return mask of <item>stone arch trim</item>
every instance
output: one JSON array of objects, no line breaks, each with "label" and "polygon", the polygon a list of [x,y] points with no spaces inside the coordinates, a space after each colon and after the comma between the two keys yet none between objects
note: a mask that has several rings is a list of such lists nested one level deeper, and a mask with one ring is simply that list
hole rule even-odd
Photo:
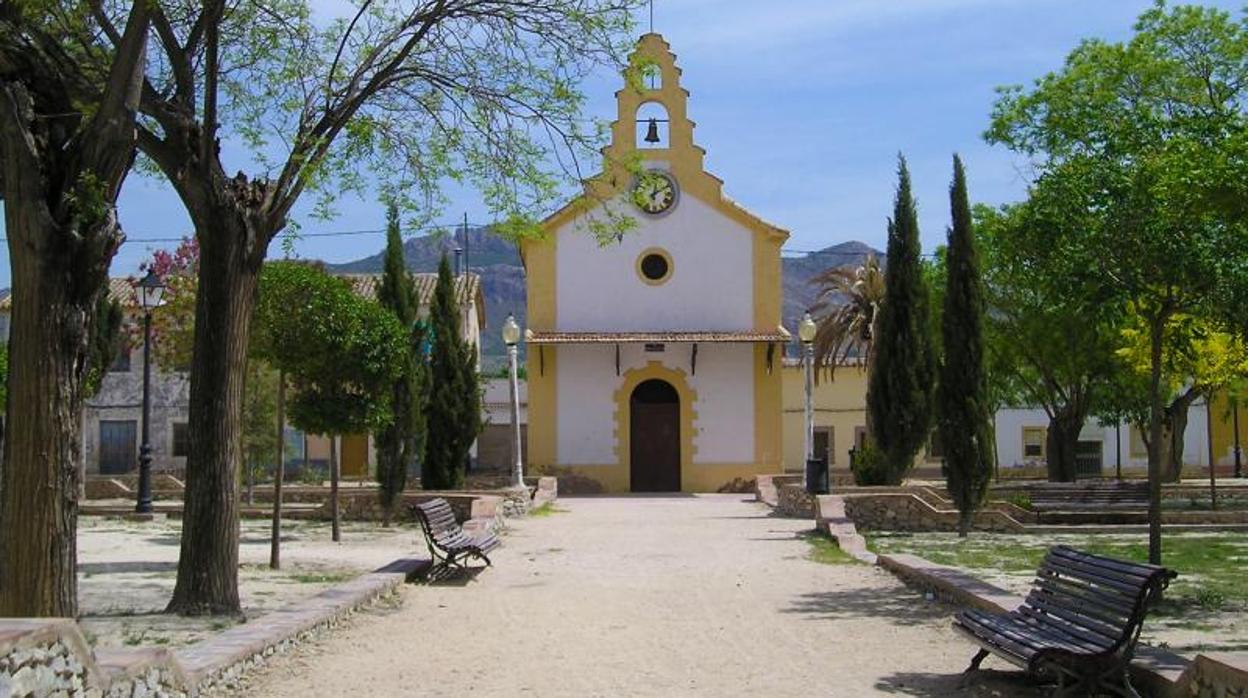
[{"label": "stone arch trim", "polygon": [[697,393],[689,385],[685,371],[664,366],[661,361],[648,361],[645,366],[626,371],[619,386],[614,394],[615,407],[614,420],[615,454],[617,463],[626,474],[631,473],[630,453],[631,423],[630,398],[635,388],[645,380],[657,379],[665,381],[676,390],[680,401],[680,418],[681,478],[682,488],[686,487],[690,473],[696,451],[694,440],[694,425],[697,419],[696,405]]}]

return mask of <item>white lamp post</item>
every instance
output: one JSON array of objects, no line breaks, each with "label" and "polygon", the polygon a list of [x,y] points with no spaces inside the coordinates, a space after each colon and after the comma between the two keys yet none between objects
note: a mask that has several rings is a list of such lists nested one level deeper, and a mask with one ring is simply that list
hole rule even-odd
[{"label": "white lamp post", "polygon": [[798,328],[799,338],[803,346],[805,377],[805,431],[806,489],[812,492],[816,485],[812,480],[812,476],[810,463],[814,460],[813,386],[813,344],[818,327],[808,311],[804,316]]},{"label": "white lamp post", "polygon": [[141,441],[139,465],[139,478],[135,513],[147,514],[152,512],[151,478],[150,412],[150,388],[151,366],[150,352],[151,338],[151,314],[153,309],[159,306],[165,287],[154,271],[150,271],[137,285],[137,294],[140,305],[144,311],[144,334],[142,414]]},{"label": "white lamp post", "polygon": [[524,487],[523,472],[522,438],[519,421],[518,362],[518,347],[521,331],[513,315],[509,314],[502,328],[503,339],[508,348],[509,364],[511,414],[514,442],[513,446],[514,458],[514,487]]}]

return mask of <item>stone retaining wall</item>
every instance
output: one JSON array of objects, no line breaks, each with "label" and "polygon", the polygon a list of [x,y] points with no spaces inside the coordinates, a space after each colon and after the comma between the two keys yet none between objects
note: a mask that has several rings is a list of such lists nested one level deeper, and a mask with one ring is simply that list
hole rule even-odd
[{"label": "stone retaining wall", "polygon": [[788,518],[813,519],[815,514],[815,505],[814,496],[806,492],[804,485],[800,484],[782,484],[777,487],[778,502],[775,508],[776,515]]},{"label": "stone retaining wall", "polygon": [[157,647],[102,650],[97,657],[91,650],[76,622],[71,619],[0,619],[0,697],[70,695],[91,698],[185,698],[215,687],[233,688],[246,671],[320,633],[338,625],[357,610],[391,593],[427,561],[400,559],[390,565],[210,637],[198,643],[174,650]]},{"label": "stone retaining wall", "polygon": [[[938,509],[914,493],[906,492],[887,494],[845,494],[846,514],[859,529],[867,530],[910,531],[956,531],[959,515],[956,509]],[[1024,526],[1004,512],[993,509],[977,511],[972,526],[977,530],[1009,533],[1023,532]]]},{"label": "stone retaining wall", "polygon": [[755,480],[755,499],[774,508],[778,505],[778,487],[787,484],[796,484],[801,482],[800,476],[794,475],[758,475]]}]

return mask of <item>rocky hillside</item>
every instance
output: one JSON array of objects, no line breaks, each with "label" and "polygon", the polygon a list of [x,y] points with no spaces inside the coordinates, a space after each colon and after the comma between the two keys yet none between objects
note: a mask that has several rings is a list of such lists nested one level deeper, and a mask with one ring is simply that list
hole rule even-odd
[{"label": "rocky hillside", "polygon": [[[463,245],[463,235],[409,238],[404,245],[409,270],[420,272],[434,272],[444,251],[454,263],[453,251],[457,243],[466,249],[467,264],[471,270],[481,276],[486,303],[487,327],[483,335],[483,350],[494,366],[506,353],[499,334],[499,327],[508,313],[514,313],[522,327],[526,326],[524,273],[516,246],[494,235],[486,228],[469,228],[467,246]],[[794,332],[804,310],[815,299],[816,289],[809,283],[812,277],[828,267],[858,264],[869,254],[880,252],[861,242],[845,242],[805,255],[783,258],[784,326]],[[355,261],[329,266],[330,271],[345,273],[379,273],[382,268],[382,252]]]}]

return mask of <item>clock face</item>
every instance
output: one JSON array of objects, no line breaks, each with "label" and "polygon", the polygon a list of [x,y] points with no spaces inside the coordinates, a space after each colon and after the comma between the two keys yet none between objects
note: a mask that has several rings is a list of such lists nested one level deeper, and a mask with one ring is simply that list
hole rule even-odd
[{"label": "clock face", "polygon": [[633,195],[634,201],[641,210],[649,214],[655,215],[667,212],[675,203],[677,196],[677,187],[674,179],[666,173],[654,170],[650,170],[641,176],[634,188]]}]

